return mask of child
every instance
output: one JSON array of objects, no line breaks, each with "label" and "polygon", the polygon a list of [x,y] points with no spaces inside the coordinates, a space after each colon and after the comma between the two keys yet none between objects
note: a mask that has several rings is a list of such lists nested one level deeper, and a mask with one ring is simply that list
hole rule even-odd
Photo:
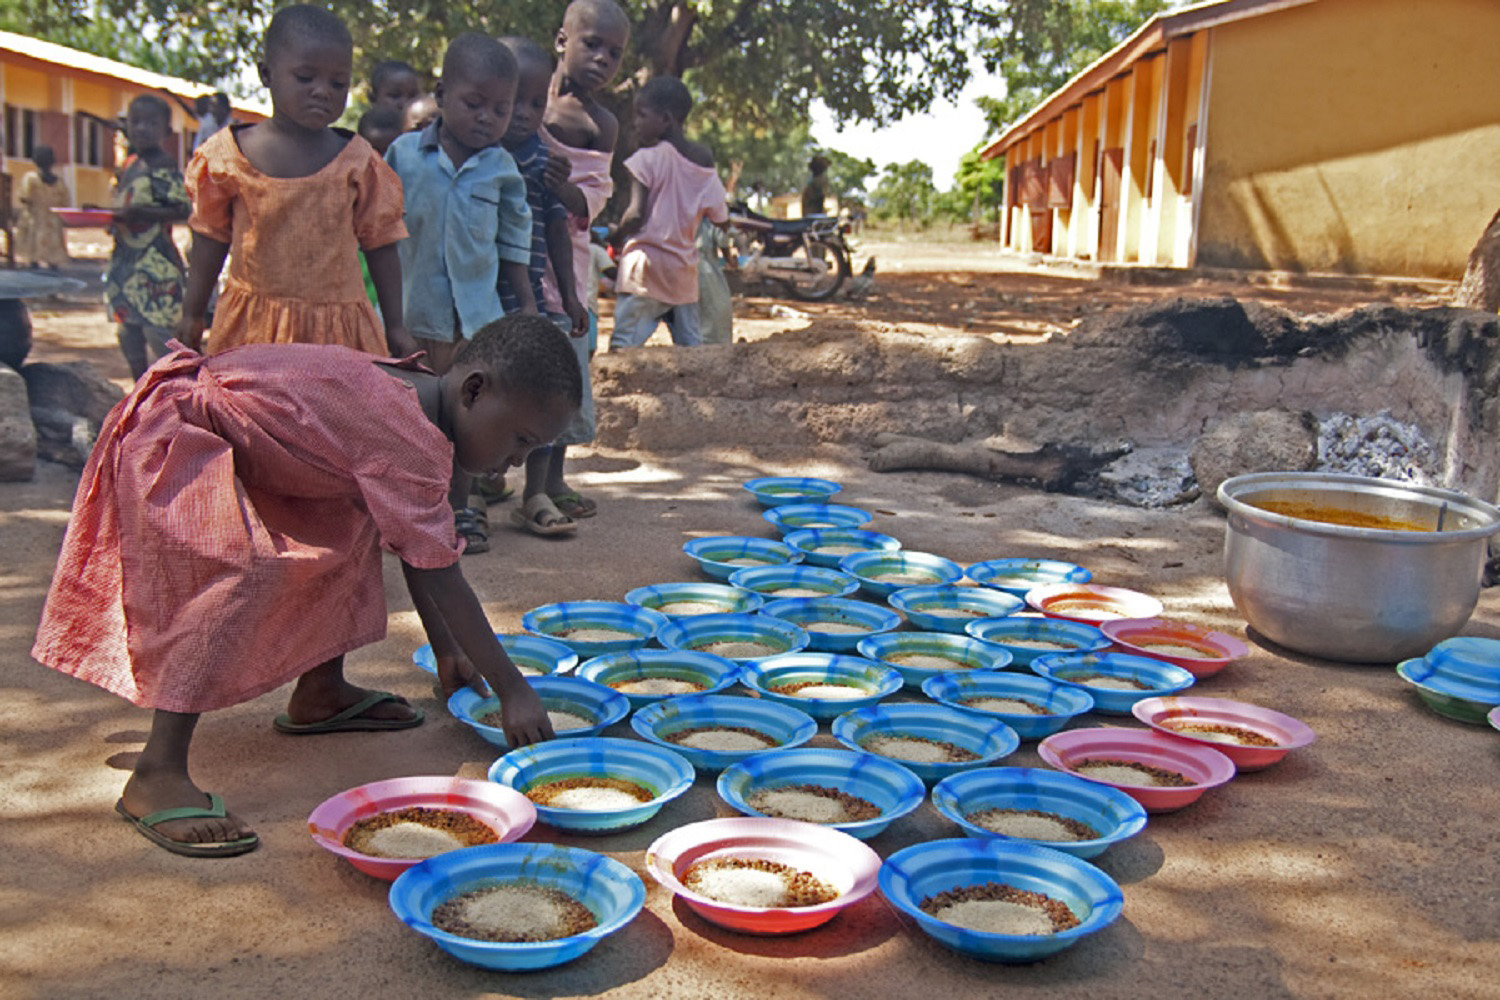
[{"label": "child", "polygon": [[686,86],[677,78],[657,77],[644,84],[635,99],[636,133],[641,146],[625,163],[632,176],[631,198],[614,237],[626,240],[619,265],[618,295],[611,349],[640,346],[649,339],[662,317],[670,312],[667,321],[674,343],[688,347],[701,343],[698,303],[698,252],[694,237],[701,218],[707,217],[719,226],[727,223],[726,193],[715,171],[712,154],[706,147],[685,139],[683,125],[693,103]]},{"label": "child", "polygon": [[33,268],[45,266],[54,269],[70,263],[62,220],[50,209],[70,205],[68,186],[52,171],[56,161],[53,149],[45,144],[33,147],[31,158],[37,169],[22,180],[17,198],[19,207],[17,232],[19,252]]},{"label": "child", "polygon": [[134,378],[140,379],[153,359],[165,354],[167,342],[181,317],[187,271],[172,235],[172,223],[187,220],[192,209],[183,178],[162,146],[170,127],[170,110],[164,99],[142,94],[128,104],[125,133],[135,155],[116,180],[112,206],[114,246],[105,278],[106,299],[118,327],[118,341]]},{"label": "child", "polygon": [[403,115],[402,123],[403,131],[408,132],[420,132],[429,126],[438,116],[439,110],[436,98],[431,94],[422,94],[408,104]]},{"label": "child", "polygon": [[[569,213],[547,183],[549,152],[537,133],[545,111],[553,68],[551,58],[529,38],[509,37],[500,40],[516,59],[518,70],[517,91],[509,128],[502,142],[525,179],[527,198],[532,214],[531,250],[528,277],[536,302],[546,301],[542,282],[550,264],[557,282],[562,312],[549,312],[549,317],[572,338],[584,384],[585,407],[592,402],[588,388],[587,313],[577,296]],[[522,508],[512,511],[512,523],[540,535],[572,533],[577,522],[559,511],[547,493],[565,491],[562,474],[567,444],[576,442],[566,436],[550,448],[538,449],[528,458]],[[507,314],[520,310],[523,301],[503,274],[500,284],[501,302]]]},{"label": "child", "polygon": [[[572,216],[574,288],[587,287],[591,267],[588,228],[614,192],[611,170],[619,123],[596,97],[617,74],[630,34],[630,23],[622,8],[611,0],[575,0],[567,8],[555,43],[559,58],[551,82],[541,137],[554,155],[549,164],[549,184]],[[562,515],[576,520],[597,514],[597,502],[571,488],[564,478],[564,450],[550,458],[544,492]],[[592,442],[595,432],[592,392],[586,387],[579,416],[563,435],[560,445]],[[560,311],[564,304],[554,275],[549,274],[544,286],[548,311]],[[596,315],[589,324],[596,329]]]},{"label": "child", "polygon": [[802,191],[801,200],[802,217],[807,218],[826,214],[826,199],[830,186],[830,181],[826,174],[831,162],[824,156],[818,153],[808,162],[809,180]]},{"label": "child", "polygon": [[[401,186],[392,172],[364,139],[331,125],[345,108],[352,68],[352,39],[342,22],[328,11],[307,4],[280,8],[267,29],[259,74],[271,95],[273,115],[266,123],[222,129],[196,152],[188,168],[187,185],[194,202],[189,281],[177,337],[195,349],[202,338],[209,295],[233,246],[228,276],[216,310],[209,348],[212,353],[248,343],[334,343],[379,355],[405,356],[417,351],[402,321],[400,262],[396,244],[403,236]],[[356,252],[364,249],[385,322],[383,330],[365,292]]]},{"label": "child", "polygon": [[371,109],[384,109],[394,112],[400,118],[408,106],[422,94],[421,81],[415,69],[407,63],[397,60],[388,60],[377,64],[371,73],[369,85],[369,98]]},{"label": "child", "polygon": [[[525,184],[511,157],[499,144],[508,127],[517,84],[517,67],[507,48],[487,36],[469,32],[454,39],[444,55],[442,78],[435,92],[442,114],[422,132],[402,134],[388,150],[387,159],[404,185],[406,222],[411,235],[399,245],[408,325],[434,372],[444,373],[467,338],[503,313],[497,286],[502,273],[518,292],[521,312],[538,312],[526,275],[531,249],[531,215],[526,200]],[[483,510],[469,505],[470,477],[455,467],[451,495],[457,527],[472,553],[488,551],[488,526]]]},{"label": "child", "polygon": [[189,777],[188,750],[199,713],[244,702],[295,678],[287,710],[274,727],[288,734],[405,729],[421,724],[423,714],[395,695],[361,689],[343,679],[343,655],[386,633],[381,547],[397,553],[447,693],[483,678],[502,698],[506,739],[517,748],[553,735],[540,701],[503,651],[458,566],[460,552],[445,499],[451,461],[475,473],[522,464],[529,449],[554,437],[577,407],[581,389],[572,352],[551,322],[515,316],[480,330],[444,376],[331,345],[256,345],[213,357],[179,349],[152,370],[108,416],[82,479],[33,653],[42,663],[155,710],[151,732],[116,809],[150,840],[175,854],[225,857],[254,849],[259,839],[213,795],[205,795]]},{"label": "child", "polygon": [[[390,145],[402,132],[400,111],[384,105],[378,105],[372,107],[361,115],[357,125],[357,134],[368,142],[378,155],[383,158]],[[379,305],[378,291],[371,275],[365,254],[361,251],[360,258],[362,277],[367,297],[375,308]]]}]

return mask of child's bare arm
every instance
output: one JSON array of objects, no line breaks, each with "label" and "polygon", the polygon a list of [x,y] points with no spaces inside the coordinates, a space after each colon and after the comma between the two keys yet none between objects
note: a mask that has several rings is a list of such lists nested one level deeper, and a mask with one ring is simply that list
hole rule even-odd
[{"label": "child's bare arm", "polygon": [[500,263],[500,271],[520,302],[520,314],[538,315],[540,311],[533,292],[527,265],[502,259]]},{"label": "child's bare arm", "polygon": [[201,347],[202,336],[206,323],[206,314],[208,302],[230,248],[229,244],[195,232],[188,260],[188,278],[181,315],[175,331],[176,338],[195,351]]},{"label": "child's bare arm", "polygon": [[[433,645],[445,691],[455,690],[464,682],[473,683],[472,675],[462,678],[452,671],[463,666],[456,658],[460,656],[485,680],[500,699],[503,729],[511,747],[516,748],[552,738],[554,733],[542,703],[495,637],[480,603],[456,564],[442,569],[422,570],[403,563],[403,571],[417,611]],[[451,672],[443,677],[445,662]]]},{"label": "child's bare arm", "polygon": [[632,177],[630,199],[619,223],[615,226],[610,238],[617,246],[623,244],[626,239],[641,229],[646,220],[646,207],[649,191],[645,184],[637,178]]},{"label": "child's bare arm", "polygon": [[576,273],[573,259],[574,249],[565,218],[556,217],[548,220],[545,226],[545,234],[548,253],[564,311],[572,321],[571,336],[576,338],[587,335],[589,323],[587,311],[579,299],[577,293]]},{"label": "child's bare arm", "polygon": [[388,349],[393,357],[405,357],[415,353],[420,349],[405,328],[402,295],[402,281],[400,260],[396,244],[391,244],[364,252],[380,306],[380,310],[385,327]]},{"label": "child's bare arm", "polygon": [[586,219],[590,216],[589,206],[581,188],[570,182],[571,165],[568,159],[554,151],[550,153],[545,170],[544,181],[545,185],[558,199],[571,215]]}]

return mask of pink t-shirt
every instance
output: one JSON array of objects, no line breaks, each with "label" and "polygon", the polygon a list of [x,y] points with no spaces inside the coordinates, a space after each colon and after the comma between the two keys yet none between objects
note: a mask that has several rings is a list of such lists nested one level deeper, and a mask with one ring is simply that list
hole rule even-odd
[{"label": "pink t-shirt", "polygon": [[698,254],[695,237],[699,223],[704,216],[719,224],[727,220],[727,194],[714,169],[691,162],[667,141],[638,150],[626,160],[626,167],[648,190],[645,224],[625,245],[619,264],[618,293],[643,295],[667,304],[686,304],[698,302]]}]

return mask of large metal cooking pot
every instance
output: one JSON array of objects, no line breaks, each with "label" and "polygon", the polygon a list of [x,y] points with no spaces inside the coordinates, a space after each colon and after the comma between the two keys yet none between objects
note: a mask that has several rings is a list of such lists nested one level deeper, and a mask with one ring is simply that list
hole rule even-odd
[{"label": "large metal cooking pot", "polygon": [[[1234,605],[1257,632],[1286,648],[1332,660],[1352,662],[1391,662],[1424,654],[1438,641],[1456,634],[1476,607],[1489,536],[1500,530],[1500,509],[1457,492],[1388,480],[1327,473],[1259,473],[1231,478],[1221,485],[1217,494],[1229,513],[1225,546],[1225,576]],[[1267,501],[1292,502],[1309,512],[1315,508],[1354,512],[1435,529],[1441,516],[1443,531],[1353,527],[1271,512],[1255,505]]]}]

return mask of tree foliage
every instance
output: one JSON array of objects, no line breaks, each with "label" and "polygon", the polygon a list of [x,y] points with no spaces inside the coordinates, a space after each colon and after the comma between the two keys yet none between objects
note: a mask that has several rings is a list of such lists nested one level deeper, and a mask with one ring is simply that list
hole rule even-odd
[{"label": "tree foliage", "polygon": [[934,184],[931,166],[917,159],[903,163],[887,165],[882,171],[878,182],[870,197],[871,211],[877,218],[915,222],[925,222],[930,219],[938,193]]}]

